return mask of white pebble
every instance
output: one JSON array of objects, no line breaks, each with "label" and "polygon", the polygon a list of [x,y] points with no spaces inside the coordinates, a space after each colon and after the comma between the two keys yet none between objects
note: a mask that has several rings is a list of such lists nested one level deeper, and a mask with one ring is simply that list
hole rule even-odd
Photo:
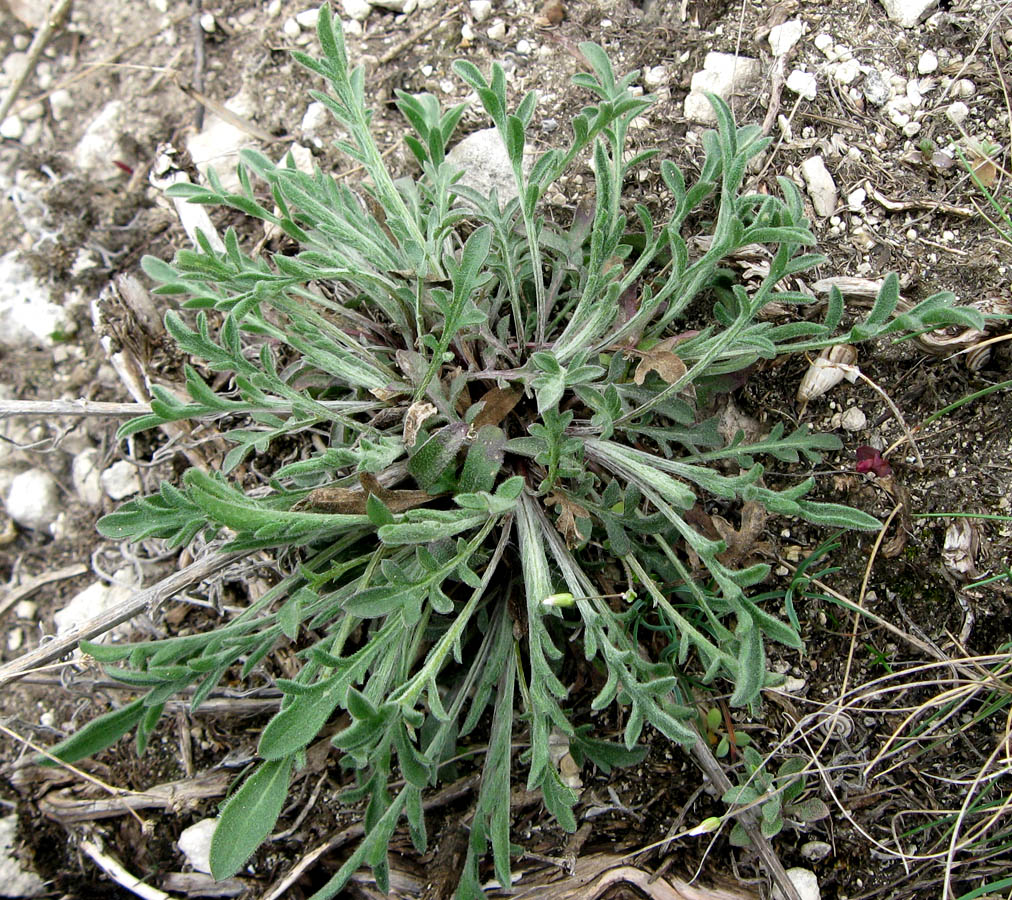
[{"label": "white pebble", "polygon": [[919,133],[922,127],[921,123],[916,121],[911,121],[903,125],[901,129],[905,136],[909,137],[913,137]]},{"label": "white pebble", "polygon": [[[802,900],[821,900],[821,893],[817,877],[813,871],[799,867],[787,869],[787,874]],[[779,887],[774,886],[773,891],[774,900],[784,900],[784,896]]]},{"label": "white pebble", "polygon": [[300,12],[295,16],[296,20],[300,27],[309,30],[315,31],[319,17],[319,8],[311,8]]},{"label": "white pebble", "polygon": [[668,80],[668,76],[667,71],[663,65],[651,67],[646,69],[643,74],[643,85],[649,90],[654,90],[665,85]]},{"label": "white pebble", "polygon": [[472,18],[478,23],[484,23],[491,15],[493,7],[491,0],[470,0],[469,6]]},{"label": "white pebble", "polygon": [[945,113],[950,122],[957,126],[961,125],[969,115],[969,107],[961,101],[956,101],[948,106]]},{"label": "white pebble", "polygon": [[46,471],[39,469],[32,469],[18,475],[12,480],[6,502],[7,513],[15,522],[23,527],[38,531],[46,531],[52,523],[56,521],[61,509],[60,494],[56,480]]},{"label": "white pebble", "polygon": [[533,48],[530,42],[525,39],[520,39],[516,45],[516,52],[522,55],[527,55],[531,53]]},{"label": "white pebble", "polygon": [[867,196],[866,190],[860,187],[848,193],[847,198],[848,208],[854,212],[858,212],[862,209]]},{"label": "white pebble", "polygon": [[24,135],[24,124],[21,118],[17,114],[6,117],[0,124],[0,137],[11,140],[18,140]]},{"label": "white pebble", "polygon": [[821,33],[815,37],[814,42],[815,47],[821,52],[825,54],[833,49],[834,42],[833,37],[826,33]]},{"label": "white pebble", "polygon": [[840,63],[833,68],[833,77],[841,84],[848,85],[855,81],[861,74],[861,64],[855,59],[851,59]]},{"label": "white pebble", "polygon": [[275,18],[280,15],[282,8],[282,4],[281,0],[270,0],[265,10],[268,17]]},{"label": "white pebble", "polygon": [[89,506],[96,507],[101,506],[103,495],[100,466],[101,454],[96,448],[87,448],[74,456],[71,468],[71,479],[75,492],[80,499]]},{"label": "white pebble", "polygon": [[22,646],[24,639],[24,629],[19,626],[16,626],[8,631],[7,638],[7,648],[9,652],[16,652]]},{"label": "white pebble", "polygon": [[918,231],[914,228],[909,228],[906,233],[906,239],[912,241],[918,239]]},{"label": "white pebble", "polygon": [[926,50],[920,57],[918,61],[917,68],[918,73],[922,75],[930,74],[934,72],[938,69],[939,63],[937,55],[932,50]]},{"label": "white pebble", "polygon": [[490,40],[501,42],[506,38],[506,26],[503,20],[496,19],[487,30],[487,35]]},{"label": "white pebble", "polygon": [[16,51],[25,51],[30,44],[30,38],[26,35],[19,33],[14,35],[12,43]]},{"label": "white pebble", "polygon": [[114,500],[119,500],[141,491],[141,484],[137,468],[126,460],[120,460],[109,467],[101,474],[101,482],[108,496]]},{"label": "white pebble", "polygon": [[207,12],[200,16],[199,23],[202,30],[206,33],[213,33],[216,29],[216,24],[214,14]]},{"label": "white pebble", "polygon": [[34,620],[38,612],[38,605],[35,601],[27,600],[22,600],[17,603],[14,608],[15,616],[20,619],[29,620]]},{"label": "white pebble", "polygon": [[[355,36],[361,36],[364,31],[363,26],[361,21],[354,19],[350,19],[342,23],[346,35]],[[371,5],[367,4],[368,5],[371,12]]]},{"label": "white pebble", "polygon": [[285,36],[291,39],[299,38],[301,30],[297,22],[293,17],[288,17],[283,24],[283,32]]},{"label": "white pebble", "polygon": [[809,191],[816,214],[823,217],[831,216],[836,209],[838,195],[835,183],[825,164],[822,155],[816,155],[804,161],[800,166],[801,172]]},{"label": "white pebble", "polygon": [[58,89],[51,94],[49,98],[53,119],[57,121],[63,121],[69,114],[74,106],[74,101],[69,91],[65,89]]},{"label": "white pebble", "polygon": [[801,37],[804,31],[804,25],[800,19],[792,19],[771,28],[768,37],[769,42],[773,55],[778,57],[784,55],[790,51]]},{"label": "white pebble", "polygon": [[964,78],[955,83],[953,90],[956,95],[965,99],[973,96],[976,92],[976,87],[974,81]]},{"label": "white pebble", "polygon": [[815,99],[817,92],[817,80],[814,74],[795,69],[791,72],[786,81],[786,87],[791,91],[806,99],[811,100]]},{"label": "white pebble", "polygon": [[461,37],[464,42],[473,42],[475,38],[475,34],[469,22],[463,22],[461,29]]},{"label": "white pebble", "polygon": [[21,109],[19,114],[22,120],[26,122],[31,122],[36,121],[44,117],[45,113],[45,106],[40,102],[35,102]]},{"label": "white pebble", "polygon": [[801,846],[800,851],[801,856],[806,859],[812,861],[819,861],[829,856],[832,851],[832,847],[829,843],[822,841],[809,841]]},{"label": "white pebble", "polygon": [[856,407],[851,407],[844,411],[841,417],[840,424],[846,431],[855,432],[862,430],[867,424],[867,418],[865,413],[860,409]]},{"label": "white pebble", "polygon": [[209,818],[199,821],[183,830],[180,834],[177,845],[195,871],[211,874],[209,858],[211,839],[217,825],[217,819]]}]

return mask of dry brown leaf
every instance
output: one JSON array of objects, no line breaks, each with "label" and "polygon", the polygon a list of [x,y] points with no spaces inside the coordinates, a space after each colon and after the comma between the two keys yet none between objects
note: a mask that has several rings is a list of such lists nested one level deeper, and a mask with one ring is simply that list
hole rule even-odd
[{"label": "dry brown leaf", "polygon": [[642,385],[650,371],[655,371],[667,384],[672,384],[679,380],[687,371],[687,366],[671,349],[681,340],[681,336],[675,336],[661,341],[648,351],[635,351],[641,358],[634,375],[634,382],[638,385]]},{"label": "dry brown leaf", "polygon": [[412,404],[405,415],[403,429],[403,442],[406,448],[412,448],[417,440],[418,433],[422,425],[427,419],[436,414],[437,410],[433,404],[423,401],[419,401]]},{"label": "dry brown leaf", "polygon": [[736,529],[726,519],[715,515],[711,517],[714,527],[728,548],[716,557],[719,561],[729,567],[735,567],[757,552],[765,554],[770,550],[769,544],[758,541],[765,525],[767,515],[763,506],[755,501],[748,501],[742,506],[740,528]]},{"label": "dry brown leaf", "polygon": [[561,494],[553,492],[544,501],[546,506],[557,506],[559,510],[559,515],[556,521],[556,528],[564,537],[569,548],[573,548],[588,539],[589,535],[581,533],[576,521],[577,518],[590,519],[590,514],[585,508]]},{"label": "dry brown leaf", "polygon": [[493,388],[482,397],[484,404],[472,423],[473,428],[477,430],[486,425],[499,425],[516,405],[520,398],[520,393],[512,388]]}]

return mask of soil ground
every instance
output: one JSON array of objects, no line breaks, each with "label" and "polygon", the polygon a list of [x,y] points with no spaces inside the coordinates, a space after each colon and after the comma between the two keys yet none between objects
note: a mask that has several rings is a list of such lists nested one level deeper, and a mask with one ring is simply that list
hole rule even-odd
[{"label": "soil ground", "polygon": [[[821,495],[893,519],[880,547],[872,537],[842,534],[818,568],[835,567],[822,580],[893,627],[859,620],[815,584],[795,602],[807,649],[772,661],[791,681],[749,715],[735,709],[733,724],[768,752],[782,741],[821,760],[808,790],[829,804],[831,816],[811,826],[789,825],[773,842],[783,864],[815,870],[825,898],[941,897],[948,827],[986,763],[994,802],[1010,794],[1009,776],[994,773],[1006,727],[1005,713],[981,718],[989,696],[981,687],[935,735],[878,762],[908,710],[975,669],[940,666],[916,678],[914,666],[935,661],[926,646],[951,659],[1007,652],[1012,638],[1009,577],[967,590],[966,583],[1009,571],[1012,392],[999,390],[926,423],[947,406],[1010,377],[1011,343],[998,342],[986,358],[927,353],[915,343],[861,347],[858,365],[892,400],[915,433],[923,467],[907,445],[890,453],[891,480],[857,473],[857,446],[889,447],[904,435],[886,401],[866,382],[846,383],[800,410],[794,393],[810,362],[795,357],[754,372],[733,399],[741,412],[763,424],[804,422],[840,434],[845,447],[817,468]],[[819,277],[900,275],[907,300],[949,289],[964,303],[1009,304],[1010,244],[986,221],[984,200],[960,163],[940,154],[957,141],[970,156],[987,141],[999,165],[1008,168],[1011,17],[1004,6],[974,0],[946,3],[924,24],[902,29],[877,4],[700,0],[644,8],[626,0],[565,0],[563,21],[523,0],[495,1],[490,19],[475,23],[469,5],[437,3],[404,16],[377,7],[347,46],[364,66],[379,139],[394,170],[410,167],[392,92],[428,90],[447,102],[467,95],[449,69],[454,58],[505,62],[515,97],[532,88],[542,95],[532,131],[548,147],[587,98],[571,84],[581,40],[601,42],[619,70],[665,68],[658,101],[632,133],[636,147],[656,147],[690,173],[699,170],[701,129],[681,114],[690,79],[711,50],[759,59],[763,86],[734,104],[738,123],[763,123],[774,103],[785,120],[752,183],[757,190],[777,191],[777,174],[798,180],[800,162],[819,152],[834,176],[840,200],[833,217],[814,218],[825,262]],[[195,39],[188,6],[133,0],[80,0],[20,96],[28,101],[64,85],[74,101],[57,122],[49,105],[21,140],[0,145],[7,194],[0,204],[1,250],[20,249],[58,297],[75,297],[76,330],[51,349],[0,349],[3,389],[11,398],[129,400],[92,327],[88,305],[117,274],[138,274],[143,253],[167,258],[187,241],[175,213],[146,179],[159,147],[171,144],[186,167],[185,141],[205,114],[191,91],[198,45],[201,94],[219,104],[243,90],[264,151],[278,157],[299,140],[323,169],[348,170],[326,138],[316,145],[300,125],[317,80],[290,60],[291,48],[315,49],[315,36],[286,34],[282,23],[307,7],[234,0],[203,3],[218,24]],[[95,671],[55,667],[3,689],[0,802],[19,817],[19,855],[46,880],[53,897],[130,897],[81,852],[81,834],[97,835],[129,871],[164,889],[186,865],[174,842],[185,827],[215,813],[216,797],[144,810],[140,819],[123,814],[70,825],[45,797],[64,784],[28,782],[17,776],[26,751],[11,733],[48,745],[122,696]],[[687,756],[654,736],[643,764],[608,776],[586,772],[578,842],[563,834],[518,787],[513,838],[529,852],[517,865],[526,880],[563,869],[544,861],[635,851],[719,810]],[[84,562],[87,572],[40,588],[36,616],[18,620],[12,607],[3,613],[3,662],[37,646],[53,629],[53,614],[95,578],[93,566],[109,572],[137,556],[99,539],[93,527],[100,512],[77,501],[68,486],[71,454],[92,444],[109,464],[121,456],[112,421],[10,423],[6,436],[19,444],[3,465],[47,467],[65,488],[67,520],[58,538],[18,529],[0,548],[0,578],[11,589],[41,573]],[[89,771],[117,787],[141,790],[247,759],[266,713],[243,716],[221,709],[191,719],[183,708],[166,720],[142,759],[126,743],[104,754]],[[295,830],[258,852],[253,872],[235,887],[250,897],[263,897],[303,855],[354,822],[358,811],[335,799],[345,777],[332,760],[297,790],[278,827]],[[405,837],[394,849],[401,894],[434,896],[451,881],[471,798],[466,792],[433,813],[431,852],[419,859]],[[754,852],[731,847],[723,834],[711,845],[698,839],[641,855],[637,865],[765,893]],[[862,64],[918,83],[921,129],[912,135],[866,98],[861,77],[846,85],[816,40],[824,32]],[[784,589],[796,564],[829,541],[828,533],[771,518],[759,540]],[[958,896],[1012,869],[1007,838],[972,844],[956,853],[950,896]],[[795,17],[807,28],[780,75],[799,67],[818,75],[818,95],[806,101],[782,88],[767,38],[770,26]],[[119,138],[106,163],[83,171],[73,160],[85,129],[111,99],[124,103]],[[961,581],[944,563],[945,533],[954,520],[923,515],[977,513],[971,575]],[[795,729],[795,723],[851,691],[840,730]],[[284,896],[307,896],[333,872],[345,849],[324,854]],[[550,209],[563,218],[593,183],[589,169],[564,182]],[[147,489],[177,475],[186,462],[165,452],[141,473]],[[0,47],[7,56],[34,33],[9,13],[0,17]],[[654,165],[629,196],[661,210],[666,196]],[[181,368],[169,347],[146,347],[147,360],[167,379]],[[150,462],[162,438],[143,435],[129,452]],[[143,563],[146,584],[169,573],[177,559]],[[839,415],[854,406],[868,422],[856,433],[841,428]],[[216,226],[235,225],[251,243],[259,238],[240,218],[216,212]],[[241,605],[248,586],[238,580],[225,586],[224,603]],[[179,627],[183,613],[140,624],[152,632]],[[801,851],[813,841],[828,841],[830,853],[815,862]],[[473,108],[461,122],[461,134],[487,125]],[[946,112],[961,97],[968,111],[958,128]],[[938,68],[920,75],[924,52],[934,51]],[[645,896],[626,883],[607,896]],[[194,628],[207,611],[184,607]],[[981,169],[1001,192],[1003,174]],[[348,896],[373,896],[363,881]],[[786,480],[810,474],[785,468]],[[601,732],[621,729],[604,717]]]}]

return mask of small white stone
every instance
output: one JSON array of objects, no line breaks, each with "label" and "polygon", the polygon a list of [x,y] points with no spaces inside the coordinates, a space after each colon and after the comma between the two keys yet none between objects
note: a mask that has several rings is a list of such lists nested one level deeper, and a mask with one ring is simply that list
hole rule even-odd
[{"label": "small white stone", "polygon": [[492,0],[470,0],[469,6],[472,17],[476,23],[483,23],[491,16],[493,8]]},{"label": "small white stone", "polygon": [[832,847],[829,843],[822,841],[809,841],[801,846],[800,851],[801,856],[806,859],[813,862],[820,861],[829,856],[832,851]]},{"label": "small white stone", "polygon": [[265,9],[266,15],[270,18],[276,18],[280,15],[282,8],[282,4],[281,0],[270,0]]},{"label": "small white stone", "polygon": [[501,42],[505,40],[506,34],[506,26],[503,20],[497,18],[490,26],[487,31],[487,35],[490,40]]},{"label": "small white stone", "polygon": [[845,410],[841,416],[841,425],[844,430],[851,432],[856,432],[865,428],[867,424],[867,418],[865,413],[860,409],[856,407],[850,407]]},{"label": "small white stone", "polygon": [[461,27],[461,39],[464,41],[469,43],[475,41],[475,34],[470,22],[464,22]]},{"label": "small white stone", "polygon": [[516,45],[516,52],[522,55],[526,55],[530,54],[533,48],[530,42],[525,39],[520,39]]},{"label": "small white stone", "polygon": [[[787,869],[788,876],[802,900],[822,900],[817,876],[812,871],[799,867]],[[773,892],[774,900],[784,900],[783,894],[778,887],[774,885]]]},{"label": "small white stone", "polygon": [[122,124],[126,109],[125,104],[119,100],[113,100],[106,104],[98,114],[90,123],[74,151],[74,158],[77,166],[86,172],[103,175],[115,170],[111,160],[117,157]]},{"label": "small white stone", "polygon": [[14,610],[15,615],[18,619],[29,620],[34,620],[38,612],[38,605],[35,601],[29,600],[21,600],[15,605]]},{"label": "small white stone", "polygon": [[217,824],[217,819],[208,818],[199,821],[182,831],[177,842],[179,848],[195,871],[210,874],[209,856],[211,840]]},{"label": "small white stone", "polygon": [[50,94],[49,101],[53,118],[57,121],[63,121],[73,108],[74,104],[72,97],[69,91],[65,89],[59,89]]},{"label": "small white stone", "polygon": [[861,75],[861,66],[858,60],[854,59],[850,59],[842,62],[833,67],[833,76],[835,80],[841,84],[848,85],[854,82]]},{"label": "small white stone", "polygon": [[300,27],[314,32],[317,27],[319,16],[319,8],[314,7],[300,12],[296,14],[295,18]]},{"label": "small white stone", "polygon": [[918,61],[917,68],[918,73],[922,75],[930,74],[936,71],[939,65],[939,61],[935,52],[931,50],[926,50],[921,55]]},{"label": "small white stone", "polygon": [[282,30],[284,35],[289,38],[292,39],[298,38],[301,34],[301,29],[294,17],[289,17],[284,21]]},{"label": "small white stone", "polygon": [[12,42],[15,50],[20,51],[26,50],[30,44],[30,38],[26,35],[19,33],[14,36]]},{"label": "small white stone", "polygon": [[816,155],[804,161],[800,166],[801,172],[809,191],[816,214],[823,217],[831,216],[836,209],[838,197],[836,185],[826,166],[822,155]]},{"label": "small white stone", "polygon": [[918,236],[918,232],[915,228],[911,228],[907,230],[906,235],[906,240],[912,241],[916,240]]},{"label": "small white stone", "polygon": [[23,121],[19,115],[13,114],[6,117],[0,124],[0,137],[10,140],[20,140],[24,133],[25,129]]},{"label": "small white stone", "polygon": [[49,288],[38,280],[25,263],[20,262],[16,251],[11,251],[0,258],[0,346],[15,348],[38,345],[52,347],[56,332],[68,333],[73,331],[75,326],[63,307],[51,302]]},{"label": "small white stone", "polygon": [[835,42],[831,35],[825,33],[821,33],[816,36],[813,43],[817,49],[825,54],[827,50],[831,50]]},{"label": "small white stone", "polygon": [[890,19],[905,28],[913,27],[937,4],[938,0],[881,0],[882,5]]},{"label": "small white stone", "polygon": [[6,511],[15,522],[25,528],[45,532],[57,518],[61,508],[59,487],[52,475],[42,469],[32,469],[18,475],[12,480],[6,501]]},{"label": "small white stone", "polygon": [[89,448],[82,451],[75,456],[72,463],[71,472],[72,484],[77,495],[83,502],[92,507],[101,506],[103,495],[100,464],[102,456],[96,448]]},{"label": "small white stone", "polygon": [[301,129],[304,136],[309,139],[316,139],[325,133],[330,123],[330,116],[326,107],[323,103],[315,101],[309,104],[301,122]]},{"label": "small white stone", "polygon": [[691,91],[684,101],[684,114],[687,119],[704,124],[716,124],[716,115],[705,93],[713,93],[728,101],[734,94],[741,95],[749,93],[761,77],[762,71],[758,60],[715,51],[707,53],[702,70],[693,74],[690,84]]},{"label": "small white stone", "polygon": [[7,648],[9,652],[16,652],[22,646],[24,639],[24,629],[19,626],[15,626],[8,631],[7,638]]},{"label": "small white stone", "polygon": [[364,32],[364,28],[362,22],[354,19],[347,19],[343,24],[345,34],[349,36],[361,36]]},{"label": "small white stone", "polygon": [[922,94],[918,83],[915,79],[911,79],[907,84],[906,93],[906,97],[912,108],[920,107],[923,101]]},{"label": "small white stone", "polygon": [[13,814],[0,819],[0,883],[3,887],[3,896],[29,898],[40,897],[47,893],[46,886],[35,873],[25,868],[14,853],[17,825],[17,815]]},{"label": "small white stone", "polygon": [[779,25],[773,26],[769,31],[768,39],[773,55],[778,57],[784,55],[790,51],[802,36],[804,31],[804,25],[800,19],[791,19]]},{"label": "small white stone", "polygon": [[142,488],[137,468],[126,460],[120,460],[109,467],[100,475],[102,485],[107,495],[114,500],[120,500],[139,492]]},{"label": "small white stone", "polygon": [[451,95],[455,92],[456,84],[453,80],[448,78],[440,80],[439,85],[440,89],[444,94]]},{"label": "small white stone", "polygon": [[434,70],[433,66],[429,64],[425,64],[420,68],[421,74],[425,77],[429,77],[433,74]]},{"label": "small white stone", "polygon": [[866,73],[862,87],[862,91],[867,101],[872,105],[877,107],[881,107],[889,100],[890,87],[877,69],[871,69]]},{"label": "small white stone", "polygon": [[949,105],[946,110],[945,115],[954,125],[959,126],[967,119],[970,111],[968,105],[960,101],[956,101]]},{"label": "small white stone", "polygon": [[792,676],[787,676],[782,688],[785,692],[796,694],[801,692],[807,685],[806,679]]},{"label": "small white stone", "polygon": [[809,100],[815,99],[817,92],[817,77],[812,73],[805,72],[799,69],[796,69],[791,72],[786,81],[786,87],[794,93]]},{"label": "small white stone", "polygon": [[207,12],[200,16],[199,23],[202,30],[207,33],[213,33],[216,29],[216,23],[214,15],[209,12]]},{"label": "small white stone", "polygon": [[26,122],[31,122],[36,121],[44,117],[45,113],[45,106],[40,102],[36,102],[28,105],[21,109],[19,114],[21,119]]},{"label": "small white stone", "polygon": [[854,212],[859,212],[862,208],[867,197],[867,193],[865,189],[859,187],[847,194],[847,200],[848,208]]},{"label": "small white stone", "polygon": [[368,17],[372,10],[372,5],[366,0],[341,0],[343,10],[346,15],[353,20],[360,22],[364,22]]},{"label": "small white stone", "polygon": [[[130,568],[123,568],[113,573],[113,583],[97,581],[75,595],[65,607],[54,614],[54,624],[59,637],[73,630],[80,624],[126,603],[140,586],[137,582],[135,572]],[[102,643],[110,636],[129,633],[130,626],[128,624],[117,628],[96,639]]]},{"label": "small white stone", "polygon": [[965,99],[973,96],[976,92],[976,85],[972,80],[964,78],[957,81],[953,89],[955,95]]},{"label": "small white stone", "polygon": [[913,137],[919,133],[922,127],[921,123],[916,121],[911,121],[902,126],[902,131],[905,136],[909,137]]},{"label": "small white stone", "polygon": [[642,78],[644,87],[651,91],[666,85],[668,80],[668,74],[666,68],[662,65],[650,67],[645,70]]}]

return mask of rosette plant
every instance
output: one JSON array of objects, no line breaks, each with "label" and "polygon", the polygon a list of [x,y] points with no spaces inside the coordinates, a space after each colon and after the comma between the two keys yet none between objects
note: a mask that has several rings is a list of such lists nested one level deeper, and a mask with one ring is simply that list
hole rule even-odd
[{"label": "rosette plant", "polygon": [[[209,858],[218,879],[238,872],[273,829],[309,745],[345,713],[331,743],[355,779],[345,799],[364,799],[365,838],[315,898],[332,897],[364,863],[387,885],[387,843],[403,819],[419,852],[427,846],[423,794],[477,728],[487,741],[459,897],[481,896],[480,865],[490,844],[494,879],[510,884],[510,782],[520,772],[564,829],[574,829],[576,796],[552,759],[550,736],[563,735],[575,760],[607,767],[630,760],[647,724],[676,744],[695,740],[695,711],[683,693],[684,677],[729,686],[732,705],[754,704],[767,683],[766,642],[802,648],[796,628],[749,598],[768,566],[735,567],[720,560],[725,545],[699,532],[688,512],[713,497],[832,527],[875,529],[875,518],[846,506],[809,500],[813,478],[781,491],[764,486],[764,463],[818,462],[838,439],[779,426],[756,442],[720,439],[712,399],[757,360],[980,318],[940,293],[896,318],[897,280],[889,278],[868,317],[841,330],[843,299],[834,291],[819,321],[798,317],[779,324],[759,315],[769,303],[794,308],[814,300],[791,289],[790,278],[820,263],[798,189],[779,178],[779,196],[742,192],[747,165],[768,143],[756,126],[736,127],[724,102],[711,98],[720,125],[703,136],[704,161],[691,186],[671,161],[658,164],[670,197],[663,222],[623,193],[631,172],[657,155],[626,152],[628,124],[651,103],[631,91],[637,72],[618,78],[600,46],[581,45],[591,72],[574,76],[592,102],[572,119],[569,146],[531,155],[526,135],[538,101],[532,92],[510,110],[503,69],[494,64],[490,79],[466,60],[454,65],[500,133],[516,180],[513,197],[484,196],[462,185],[444,154],[465,107],[442,108],[434,96],[398,94],[416,174],[395,179],[372,138],[362,68],[350,68],[340,25],[324,6],[317,26],[323,58],[295,57],[331,88],[313,96],[331,110],[344,136],[336,145],[365,172],[358,188],[245,150],[235,194],[210,175],[208,186],[178,185],[170,195],[234,209],[271,226],[275,250],[251,257],[232,228],[218,251],[205,236],[169,263],[148,257],[143,268],[167,298],[181,298],[185,312],[168,311],[165,327],[188,358],[184,398],[155,388],[151,413],[122,426],[120,437],[183,418],[215,421],[231,448],[217,472],[193,468],[152,496],[128,502],[99,523],[102,534],[118,540],[160,538],[180,548],[202,533],[224,551],[271,550],[278,564],[278,584],[232,620],[204,633],[131,644],[87,644],[112,677],[137,687],[138,699],[88,726],[53,751],[67,761],[95,752],[133,729],[142,749],[170,697],[186,690],[197,708],[224,679],[267,673],[284,697],[259,739],[257,760],[222,807]],[[574,659],[591,672],[594,710],[620,705],[624,739],[611,744],[575,718],[565,676]],[[543,197],[564,172],[577,165],[593,168],[594,196],[562,225],[545,214]],[[736,283],[720,262],[750,243],[770,248],[769,272],[754,290]],[[677,651],[653,660],[636,641],[632,617],[651,616],[677,637]],[[284,678],[271,656],[281,645],[294,650],[300,669]],[[281,443],[298,457],[282,463],[272,452]]]}]

